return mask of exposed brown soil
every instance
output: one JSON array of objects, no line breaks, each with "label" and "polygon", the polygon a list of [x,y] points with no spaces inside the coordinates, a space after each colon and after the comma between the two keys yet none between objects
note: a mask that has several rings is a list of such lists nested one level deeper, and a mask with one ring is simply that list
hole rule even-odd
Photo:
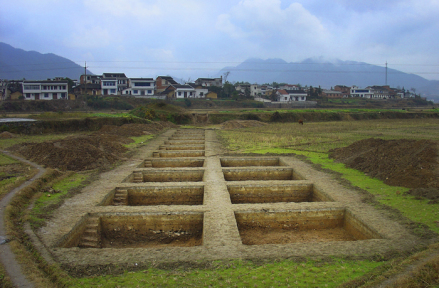
[{"label": "exposed brown soil", "polygon": [[354,241],[356,239],[341,227],[318,230],[293,230],[273,229],[257,228],[253,227],[248,229],[240,229],[240,235],[244,245],[280,244],[297,243],[329,242],[332,241]]},{"label": "exposed brown soil", "polygon": [[128,150],[123,144],[127,144],[134,141],[128,137],[150,134],[155,134],[166,128],[175,126],[174,124],[165,122],[148,124],[127,124],[120,126],[105,125],[101,130],[87,136],[80,136],[70,137],[60,140],[56,140],[39,143],[28,143],[20,144],[12,149],[32,161],[45,166],[57,169],[79,171],[95,169],[112,164],[122,157],[124,152]]},{"label": "exposed brown soil", "polygon": [[14,134],[6,131],[5,131],[1,133],[0,134],[0,139],[6,139],[15,138],[18,136]]},{"label": "exposed brown soil", "polygon": [[263,126],[268,124],[266,123],[254,120],[229,120],[231,121],[227,121],[222,124],[222,129],[226,129],[226,130],[242,128],[254,127],[258,127]]},{"label": "exposed brown soil", "polygon": [[372,177],[378,178],[388,185],[407,187],[412,189],[407,193],[415,196],[432,200],[432,203],[436,203],[439,198],[439,170],[438,151],[439,145],[437,142],[428,140],[408,140],[404,139],[396,140],[386,140],[371,138],[358,141],[347,147],[335,149],[330,152],[330,157],[347,165],[348,167],[362,171]]}]

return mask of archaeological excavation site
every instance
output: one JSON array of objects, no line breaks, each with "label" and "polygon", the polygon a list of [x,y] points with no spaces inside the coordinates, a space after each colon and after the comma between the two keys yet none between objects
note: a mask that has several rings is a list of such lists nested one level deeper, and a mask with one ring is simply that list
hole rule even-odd
[{"label": "archaeological excavation site", "polygon": [[361,194],[342,185],[330,174],[316,170],[311,165],[291,156],[225,156],[214,130],[206,129],[169,129],[141,148],[137,154],[115,169],[105,173],[58,209],[48,224],[36,233],[48,255],[66,267],[84,267],[108,265],[138,265],[161,262],[165,263],[227,259],[279,258],[342,255],[348,256],[373,255],[390,251],[410,249],[416,238],[403,227],[363,201]]}]

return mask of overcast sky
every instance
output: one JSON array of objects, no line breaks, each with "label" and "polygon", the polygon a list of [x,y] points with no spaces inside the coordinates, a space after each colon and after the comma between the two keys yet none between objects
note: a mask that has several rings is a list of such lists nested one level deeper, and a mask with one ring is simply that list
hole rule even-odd
[{"label": "overcast sky", "polygon": [[223,66],[234,66],[249,58],[280,58],[290,62],[313,58],[350,60],[382,65],[387,61],[392,68],[419,75],[425,78],[439,80],[439,0],[292,0],[212,0],[74,0],[0,0],[0,41],[25,50],[33,50],[43,53],[53,53],[70,59],[81,65],[86,61],[91,71],[96,74],[104,72],[125,72],[128,77],[154,77],[161,74],[184,78],[212,77]]}]

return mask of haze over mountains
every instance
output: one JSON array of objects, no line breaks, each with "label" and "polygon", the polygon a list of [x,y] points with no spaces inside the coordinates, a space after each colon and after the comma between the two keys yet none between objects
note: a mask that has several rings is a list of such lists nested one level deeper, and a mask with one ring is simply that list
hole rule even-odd
[{"label": "haze over mountains", "polygon": [[[49,78],[62,77],[79,80],[80,75],[84,73],[84,68],[68,59],[51,53],[44,54],[34,51],[26,51],[21,49],[15,48],[8,44],[0,42],[0,79],[17,80],[25,79],[28,80],[44,80]],[[87,70],[88,75],[93,73]]]},{"label": "haze over mountains", "polygon": [[[242,81],[261,84],[274,82],[317,86],[328,89],[336,85],[340,85],[364,87],[385,84],[385,68],[383,67],[360,62],[335,60],[331,62],[318,59],[307,59],[301,62],[287,62],[281,59],[270,59],[264,60],[256,58],[251,58],[234,67],[225,67],[218,72],[218,77],[226,72],[230,72],[227,80],[231,82]],[[0,42],[0,79],[19,80],[24,78],[28,80],[43,80],[48,78],[63,77],[79,80],[80,75],[84,73],[84,68],[68,59],[51,53],[43,54],[33,51],[25,51]],[[408,89],[415,88],[417,93],[421,93],[423,97],[439,102],[439,81],[426,79],[414,74],[410,74],[389,68],[387,72],[387,83],[392,87],[398,87]],[[158,75],[142,75],[142,77],[154,77]],[[204,75],[194,75],[195,79]],[[88,70],[86,74],[94,74]],[[177,80],[179,75],[175,75]]]}]

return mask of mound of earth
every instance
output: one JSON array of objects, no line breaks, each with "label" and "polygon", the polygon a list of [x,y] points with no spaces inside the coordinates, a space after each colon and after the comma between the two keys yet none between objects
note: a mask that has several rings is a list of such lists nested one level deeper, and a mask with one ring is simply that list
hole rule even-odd
[{"label": "mound of earth", "polygon": [[14,134],[6,131],[5,131],[1,133],[0,134],[0,139],[6,139],[15,138],[18,136]]},{"label": "mound of earth", "polygon": [[231,120],[223,123],[222,124],[222,129],[229,130],[234,129],[245,128],[254,127],[258,127],[263,126],[268,124],[255,120]]},{"label": "mound of earth", "polygon": [[330,152],[330,157],[337,161],[345,164],[349,167],[364,172],[372,177],[378,178],[388,185],[399,186],[410,188],[431,188],[439,192],[439,172],[438,153],[439,143],[428,140],[408,140],[404,139],[396,140],[386,140],[370,138],[358,141],[347,147],[335,149]]},{"label": "mound of earth", "polygon": [[127,124],[120,126],[114,126],[110,125],[102,127],[99,131],[87,136],[80,136],[70,137],[60,140],[56,140],[39,143],[24,143],[14,148],[14,150],[33,162],[53,168],[64,170],[82,171],[94,169],[106,166],[112,164],[123,156],[123,153],[129,150],[122,144],[127,144],[134,141],[128,137],[145,135],[146,134],[155,134],[166,128],[176,126],[171,123],[153,123],[149,124]]}]

